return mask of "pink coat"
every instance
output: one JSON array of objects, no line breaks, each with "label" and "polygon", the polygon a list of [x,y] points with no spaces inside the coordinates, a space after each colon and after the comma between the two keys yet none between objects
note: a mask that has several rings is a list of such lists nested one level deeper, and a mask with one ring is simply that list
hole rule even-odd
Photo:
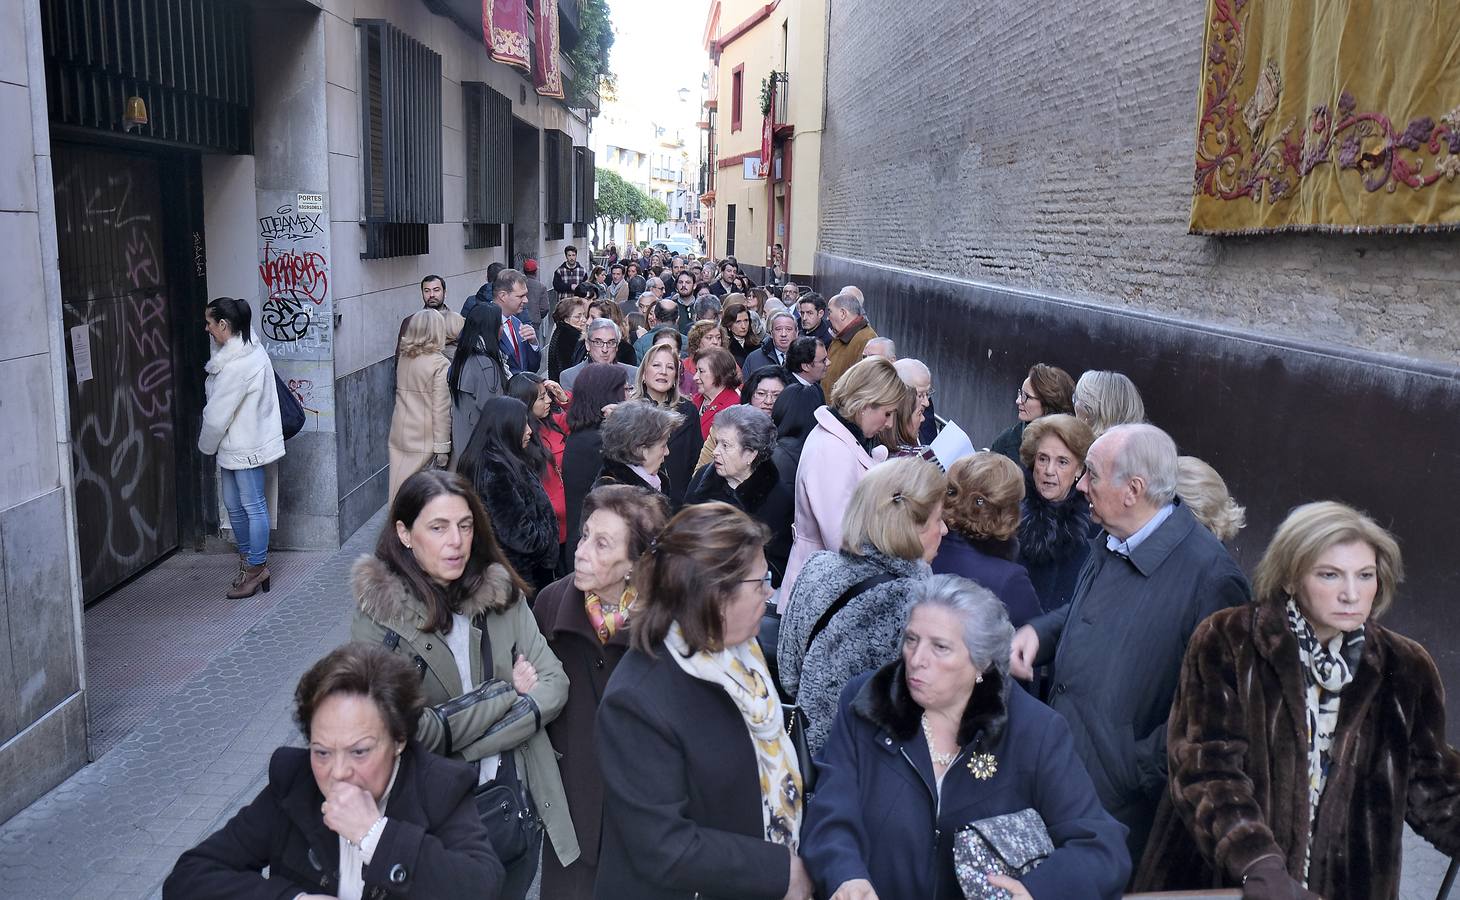
[{"label": "pink coat", "polygon": [[869,455],[827,406],[822,406],[814,412],[817,424],[805,440],[796,475],[794,537],[780,593],[781,598],[789,598],[797,574],[814,552],[840,549],[844,515],[856,486],[873,466],[886,459],[887,450],[879,446]]}]

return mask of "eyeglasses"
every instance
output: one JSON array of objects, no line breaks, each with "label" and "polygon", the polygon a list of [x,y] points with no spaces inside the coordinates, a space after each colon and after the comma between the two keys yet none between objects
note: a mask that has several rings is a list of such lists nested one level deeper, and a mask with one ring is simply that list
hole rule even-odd
[{"label": "eyeglasses", "polygon": [[591,345],[600,349],[611,349],[617,347],[619,341],[610,339],[591,339],[587,342]]},{"label": "eyeglasses", "polygon": [[738,583],[747,584],[754,584],[758,583],[763,585],[768,588],[772,586],[773,580],[772,572],[768,570],[762,577],[755,579],[750,579],[742,580]]},{"label": "eyeglasses", "polygon": [[781,394],[781,390],[774,390],[758,389],[753,394],[753,399],[763,401],[772,401],[778,398]]},{"label": "eyeglasses", "polygon": [[1016,396],[1019,403],[1026,403],[1031,400],[1040,401],[1039,397],[1035,395],[1026,393],[1021,387],[1018,391]]},{"label": "eyeglasses", "polygon": [[934,398],[936,391],[933,387],[926,390],[921,390],[916,393],[919,400],[931,400]]}]

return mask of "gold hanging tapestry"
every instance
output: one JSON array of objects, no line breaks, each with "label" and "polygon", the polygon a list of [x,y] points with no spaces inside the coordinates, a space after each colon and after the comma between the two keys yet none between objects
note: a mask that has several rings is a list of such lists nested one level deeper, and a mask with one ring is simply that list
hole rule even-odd
[{"label": "gold hanging tapestry", "polygon": [[1289,231],[1422,231],[1460,229],[1460,5],[1455,0],[1208,0],[1190,231],[1209,235]]}]

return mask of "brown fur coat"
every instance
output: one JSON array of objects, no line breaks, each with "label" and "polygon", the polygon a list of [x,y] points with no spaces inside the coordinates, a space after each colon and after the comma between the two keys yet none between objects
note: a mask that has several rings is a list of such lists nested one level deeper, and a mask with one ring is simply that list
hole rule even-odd
[{"label": "brown fur coat", "polygon": [[[1252,604],[1217,612],[1200,625],[1190,640],[1168,726],[1169,796],[1164,799],[1136,881],[1138,890],[1236,886],[1250,863],[1271,853],[1282,857],[1290,874],[1300,881],[1309,838],[1304,683],[1296,645],[1282,606]],[[1432,659],[1417,643],[1370,622],[1355,678],[1343,691],[1332,751],[1333,764],[1317,814],[1308,887],[1327,900],[1375,900],[1398,897],[1404,822],[1447,854],[1460,853],[1460,753],[1446,743],[1443,687]]]}]

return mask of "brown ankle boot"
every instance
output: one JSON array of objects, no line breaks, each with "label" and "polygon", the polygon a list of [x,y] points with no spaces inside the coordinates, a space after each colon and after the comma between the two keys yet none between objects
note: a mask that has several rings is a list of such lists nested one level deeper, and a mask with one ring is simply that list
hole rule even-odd
[{"label": "brown ankle boot", "polygon": [[227,594],[227,599],[244,599],[252,596],[262,589],[266,594],[270,589],[270,573],[266,564],[260,564],[256,566],[247,566],[242,574],[242,581],[235,585]]},{"label": "brown ankle boot", "polygon": [[243,582],[246,576],[245,572],[247,567],[247,558],[246,554],[240,553],[238,570],[235,577],[231,583],[230,588],[237,589]]}]

